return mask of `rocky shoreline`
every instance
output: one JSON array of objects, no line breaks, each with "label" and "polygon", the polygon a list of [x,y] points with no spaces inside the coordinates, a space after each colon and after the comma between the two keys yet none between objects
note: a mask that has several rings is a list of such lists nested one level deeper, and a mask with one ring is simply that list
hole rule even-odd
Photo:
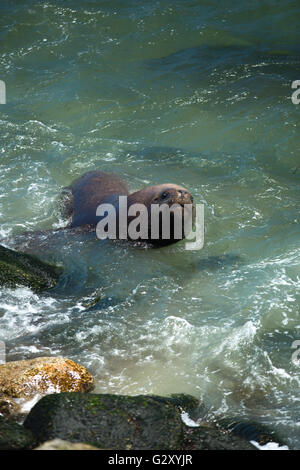
[{"label": "rocky shoreline", "polygon": [[[247,436],[240,432],[241,423],[231,423],[227,428],[205,422],[196,423],[188,418],[199,405],[199,401],[194,397],[183,394],[172,395],[168,397],[149,395],[128,396],[93,393],[94,381],[90,373],[82,366],[68,359],[63,358],[43,357],[29,360],[10,362],[0,366],[0,450],[97,450],[101,449],[118,450],[251,450],[257,449]],[[257,428],[251,437],[261,445],[276,439],[273,433]]]},{"label": "rocky shoreline", "polygon": [[[43,357],[33,359],[10,362],[0,365],[0,450],[71,450],[75,449],[146,450],[253,450],[257,448],[240,432],[235,432],[235,426],[215,426],[207,422],[195,423],[185,417],[200,405],[197,399],[187,395],[173,395],[169,397],[141,395],[135,396],[127,396],[92,393],[94,386],[94,380],[91,374],[82,366],[66,358]],[[8,249],[0,245],[0,285],[10,287],[21,285],[29,287],[37,292],[53,287],[57,282],[62,269],[42,262],[34,257]],[[270,433],[255,432],[253,437],[261,444],[271,440]]]}]

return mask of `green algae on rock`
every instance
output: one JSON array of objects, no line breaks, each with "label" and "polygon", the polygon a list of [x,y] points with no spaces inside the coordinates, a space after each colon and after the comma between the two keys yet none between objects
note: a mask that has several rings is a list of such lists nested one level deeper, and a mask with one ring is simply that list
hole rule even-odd
[{"label": "green algae on rock", "polygon": [[19,286],[26,286],[37,292],[51,288],[55,286],[62,271],[62,268],[42,262],[37,257],[23,253],[20,253],[0,245],[0,286],[4,286],[13,288]]}]

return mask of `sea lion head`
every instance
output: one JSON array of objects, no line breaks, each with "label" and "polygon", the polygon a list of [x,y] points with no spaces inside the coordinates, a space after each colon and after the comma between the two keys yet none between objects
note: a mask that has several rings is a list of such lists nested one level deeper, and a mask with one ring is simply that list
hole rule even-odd
[{"label": "sea lion head", "polygon": [[161,246],[174,243],[185,238],[185,228],[192,225],[194,218],[194,213],[193,198],[190,192],[182,186],[170,183],[163,184],[147,187],[128,196],[128,208],[133,204],[142,204],[146,207],[148,216],[148,231],[147,233],[148,239],[152,244]]}]

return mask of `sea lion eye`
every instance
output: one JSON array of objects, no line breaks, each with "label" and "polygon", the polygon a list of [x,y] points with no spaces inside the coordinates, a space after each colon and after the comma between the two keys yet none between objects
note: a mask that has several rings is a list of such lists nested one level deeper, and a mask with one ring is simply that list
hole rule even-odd
[{"label": "sea lion eye", "polygon": [[164,191],[161,195],[161,199],[166,199],[168,197],[169,193],[166,191]]}]

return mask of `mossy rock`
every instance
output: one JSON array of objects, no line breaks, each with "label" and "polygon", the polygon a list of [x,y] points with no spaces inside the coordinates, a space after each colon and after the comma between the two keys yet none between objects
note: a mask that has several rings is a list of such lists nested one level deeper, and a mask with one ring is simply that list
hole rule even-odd
[{"label": "mossy rock", "polygon": [[11,421],[7,421],[2,417],[0,417],[0,450],[19,450],[32,449],[36,444],[35,440],[32,433],[21,425],[17,423]]},{"label": "mossy rock", "polygon": [[172,403],[161,401],[149,396],[124,396],[105,394],[60,393],[60,394],[44,396],[31,410],[25,421],[24,426],[33,432],[39,442],[43,442],[51,439],[58,438],[72,442],[83,442],[100,448],[119,449],[182,449],[183,431],[183,424],[180,416],[180,412]]},{"label": "mossy rock", "polygon": [[26,286],[37,292],[51,288],[55,286],[62,271],[62,268],[45,263],[33,256],[26,254],[14,251],[0,245],[0,286],[4,286],[13,288],[19,286]]}]

